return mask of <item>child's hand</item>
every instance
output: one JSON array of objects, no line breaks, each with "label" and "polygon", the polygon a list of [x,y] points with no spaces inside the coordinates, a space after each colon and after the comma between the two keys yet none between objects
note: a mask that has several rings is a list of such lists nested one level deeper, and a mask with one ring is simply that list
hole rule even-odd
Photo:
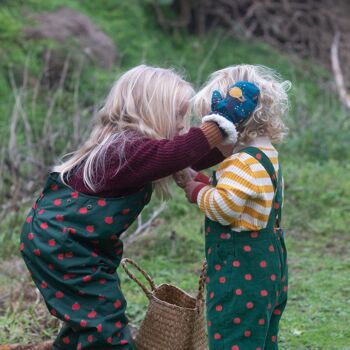
[{"label": "child's hand", "polygon": [[191,181],[196,177],[198,173],[194,170],[190,168],[187,168],[174,174],[173,177],[176,183],[180,188],[184,189],[189,181]]},{"label": "child's hand", "polygon": [[260,90],[255,84],[245,81],[240,81],[229,87],[226,97],[222,98],[220,92],[216,90],[212,92],[212,101],[211,105],[212,111],[211,113],[221,115],[231,122],[236,125],[243,121],[248,119],[254,111],[258,103],[258,98],[260,94]]},{"label": "child's hand", "polygon": [[191,182],[187,182],[185,189],[186,196],[189,202],[192,203],[196,203],[198,193],[202,188],[206,186],[204,183],[195,181],[189,181]]}]

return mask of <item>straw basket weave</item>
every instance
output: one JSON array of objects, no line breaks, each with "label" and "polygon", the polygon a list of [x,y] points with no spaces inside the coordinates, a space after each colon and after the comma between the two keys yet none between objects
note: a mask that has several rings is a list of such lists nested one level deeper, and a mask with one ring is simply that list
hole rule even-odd
[{"label": "straw basket weave", "polygon": [[[131,259],[124,258],[121,263],[122,266],[131,279],[135,281],[142,289],[149,300],[149,305],[144,319],[141,324],[140,328],[135,341],[137,350],[208,350],[204,316],[204,289],[206,270],[206,263],[204,263],[199,280],[198,296],[194,298],[182,290],[172,285],[167,284],[163,284],[157,287],[151,277]],[[139,281],[128,269],[127,264],[131,264],[142,273],[149,283],[151,288],[150,290]]]}]

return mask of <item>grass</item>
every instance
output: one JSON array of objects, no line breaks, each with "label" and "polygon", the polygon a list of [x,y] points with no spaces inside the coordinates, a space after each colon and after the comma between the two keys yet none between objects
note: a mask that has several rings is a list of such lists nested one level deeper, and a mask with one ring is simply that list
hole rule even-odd
[{"label": "grass", "polygon": [[[22,13],[48,11],[63,5],[71,7],[87,15],[115,41],[121,54],[121,60],[111,72],[87,65],[83,71],[80,98],[83,106],[98,102],[106,93],[114,78],[122,71],[142,62],[163,66],[173,66],[185,71],[189,80],[199,86],[212,71],[232,64],[247,63],[271,66],[292,82],[295,88],[291,91],[292,110],[287,120],[291,134],[280,148],[286,183],[286,195],[284,217],[289,253],[290,282],[289,301],[281,325],[280,338],[282,350],[341,350],[350,349],[349,315],[350,311],[349,263],[350,239],[349,233],[350,185],[346,175],[350,172],[348,138],[350,127],[349,114],[339,104],[331,89],[327,71],[308,62],[297,60],[279,53],[262,43],[242,41],[227,37],[220,32],[212,33],[201,39],[182,32],[169,35],[160,31],[147,4],[136,0],[125,1],[105,0],[101,2],[70,0],[32,0],[25,1],[3,1],[0,7],[0,92],[2,100],[0,107],[0,135],[5,142],[8,134],[7,126],[13,103],[8,81],[9,65],[16,76],[27,59],[32,77],[38,76],[41,66],[40,54],[44,43],[29,44],[22,38],[21,29],[28,24]],[[171,283],[195,294],[203,256],[202,215],[193,205],[189,205],[180,191],[176,189],[174,199],[170,201],[151,231],[127,250],[125,255],[134,259],[155,278],[156,283]],[[20,210],[7,215],[0,224],[0,256],[2,260],[0,267],[0,344],[10,342],[33,342],[39,339],[52,339],[59,325],[48,313],[32,285],[18,253],[18,237],[25,214],[30,207],[29,203],[22,206]],[[132,323],[140,324],[148,302],[141,289],[120,270],[123,290],[128,301],[128,315]],[[39,123],[46,108],[43,101],[33,118]],[[154,198],[144,216],[160,203]],[[169,238],[173,230],[176,236],[175,246]],[[69,93],[65,92],[64,101],[70,101]],[[67,119],[71,115],[67,106]],[[23,132],[18,139],[25,139]],[[38,191],[42,184],[37,184]]]}]

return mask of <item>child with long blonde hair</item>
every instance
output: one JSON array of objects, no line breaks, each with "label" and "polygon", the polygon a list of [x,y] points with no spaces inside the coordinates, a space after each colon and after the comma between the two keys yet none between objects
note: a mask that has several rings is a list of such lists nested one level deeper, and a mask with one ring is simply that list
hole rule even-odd
[{"label": "child with long blonde hair", "polygon": [[206,256],[208,264],[207,291],[207,310],[209,345],[209,350],[257,350],[278,349],[277,338],[280,319],[287,302],[288,276],[287,255],[281,223],[283,188],[282,173],[278,158],[278,153],[272,144],[281,142],[287,131],[283,119],[288,109],[288,99],[287,92],[290,86],[289,81],[284,81],[272,70],[262,66],[246,65],[238,65],[219,70],[211,75],[208,82],[193,99],[194,110],[200,115],[205,115],[211,110],[227,117],[238,130],[238,140],[235,146],[220,165],[210,182],[202,175],[202,181],[189,181],[186,185],[186,193],[189,200],[197,205],[206,216],[205,229]]},{"label": "child with long blonde hair", "polygon": [[169,176],[191,165],[198,168],[214,163],[218,156],[215,146],[226,140],[236,141],[235,129],[227,123],[225,117],[212,122],[205,122],[200,127],[188,129],[188,107],[194,92],[190,84],[172,70],[142,65],[127,71],[115,82],[100,112],[89,138],[67,161],[55,166],[49,176],[42,192],[35,202],[26,219],[22,229],[20,249],[24,260],[36,285],[43,297],[51,314],[65,322],[54,344],[53,350],[62,349],[82,350],[91,349],[134,349],[125,314],[126,302],[120,288],[120,281],[116,272],[122,258],[123,244],[120,236],[129,227],[149,201],[154,187],[160,196],[169,196]]}]

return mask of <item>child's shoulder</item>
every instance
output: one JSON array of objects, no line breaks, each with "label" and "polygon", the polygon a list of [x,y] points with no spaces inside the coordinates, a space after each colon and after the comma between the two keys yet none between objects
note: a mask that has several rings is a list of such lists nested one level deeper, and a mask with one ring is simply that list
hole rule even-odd
[{"label": "child's shoulder", "polygon": [[[231,166],[248,169],[253,172],[260,171],[263,167],[259,160],[247,153],[243,150],[239,150],[228,157],[221,163],[218,170],[222,170]],[[278,163],[278,154],[277,150],[273,147],[259,147],[260,150],[264,152],[273,164],[275,167]]]}]

